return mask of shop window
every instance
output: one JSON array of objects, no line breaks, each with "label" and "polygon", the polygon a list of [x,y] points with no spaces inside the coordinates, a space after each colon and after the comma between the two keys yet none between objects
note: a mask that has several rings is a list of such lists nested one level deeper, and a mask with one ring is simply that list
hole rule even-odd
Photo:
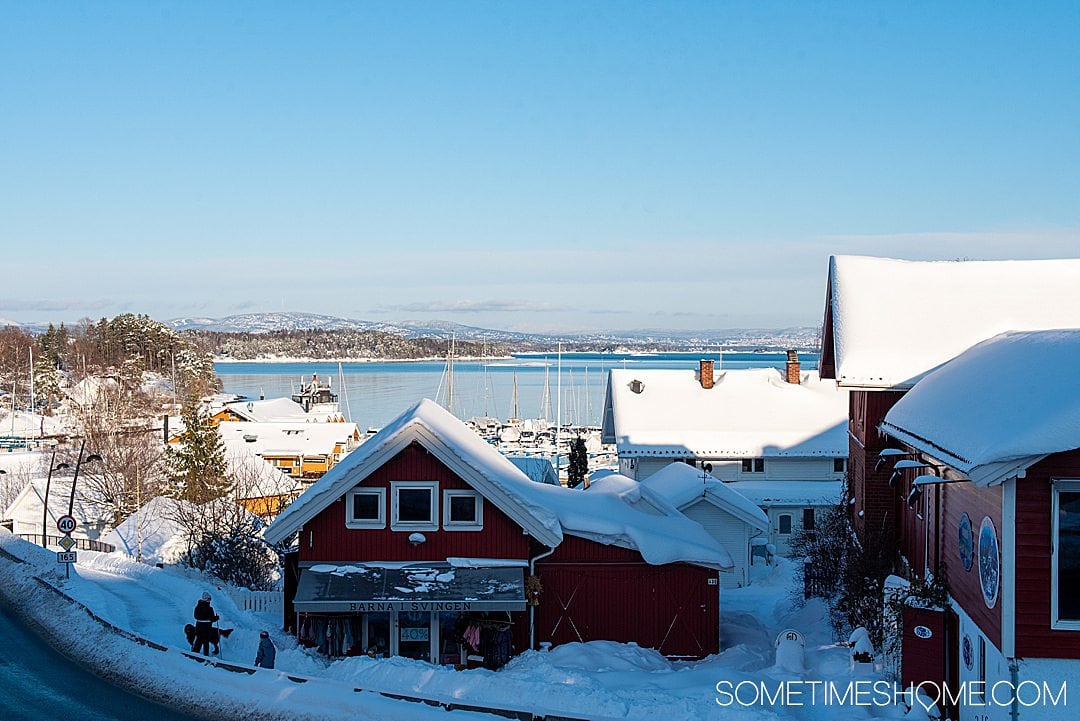
[{"label": "shop window", "polygon": [[370,489],[358,489],[349,492],[346,497],[346,527],[351,528],[385,528],[385,488],[372,488]]},{"label": "shop window", "polygon": [[401,481],[392,483],[392,506],[391,527],[395,530],[438,530],[437,502],[437,483],[422,481]]},{"label": "shop window", "polygon": [[792,531],[792,514],[779,514],[777,523],[778,529],[778,533],[781,535],[790,535]]},{"label": "shop window", "polygon": [[741,467],[742,473],[764,473],[765,459],[763,458],[747,458],[741,460]]},{"label": "shop window", "polygon": [[481,495],[475,491],[465,490],[446,490],[443,495],[443,527],[448,530],[480,530],[483,524],[482,513],[483,504]]},{"label": "shop window", "polygon": [[1080,630],[1080,480],[1053,481],[1053,548],[1052,571],[1052,626],[1057,629]]}]

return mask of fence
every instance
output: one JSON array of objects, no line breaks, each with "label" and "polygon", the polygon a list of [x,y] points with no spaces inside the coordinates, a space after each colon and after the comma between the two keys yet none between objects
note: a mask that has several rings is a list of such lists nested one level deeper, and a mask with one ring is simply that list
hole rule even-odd
[{"label": "fence", "polygon": [[275,613],[280,615],[284,613],[284,594],[280,591],[253,591],[242,589],[229,589],[229,594],[239,610],[263,613]]},{"label": "fence", "polygon": [[[110,553],[116,550],[113,545],[94,540],[78,538],[72,538],[75,544],[74,548],[78,550],[96,551],[106,553]],[[17,537],[31,542],[35,544],[41,545],[42,534],[17,534]],[[60,540],[64,537],[56,535],[45,535],[46,541],[44,547],[58,547]]]}]

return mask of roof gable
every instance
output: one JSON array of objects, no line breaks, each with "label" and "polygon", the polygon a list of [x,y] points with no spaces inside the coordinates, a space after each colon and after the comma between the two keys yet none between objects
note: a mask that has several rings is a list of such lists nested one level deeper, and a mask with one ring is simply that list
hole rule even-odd
[{"label": "roof gable", "polygon": [[843,386],[874,388],[909,388],[923,375],[978,343],[1002,332],[1080,327],[1080,259],[983,261],[911,261],[859,256],[835,256],[830,259],[826,312],[823,327],[823,369],[825,377],[833,377]]},{"label": "roof gable", "polygon": [[720,481],[687,464],[675,462],[668,465],[640,482],[643,486],[663,497],[674,506],[681,509],[700,501],[705,501],[729,513],[744,522],[760,530],[767,530],[769,526],[768,517],[756,504]]},{"label": "roof gable", "polygon": [[344,458],[286,509],[266,531],[266,538],[274,543],[282,542],[331,503],[361,482],[411,443],[418,443],[540,542],[550,546],[558,545],[562,537],[558,519],[550,512],[528,497],[528,486],[537,485],[497,451],[450,414],[430,400],[424,399]]}]

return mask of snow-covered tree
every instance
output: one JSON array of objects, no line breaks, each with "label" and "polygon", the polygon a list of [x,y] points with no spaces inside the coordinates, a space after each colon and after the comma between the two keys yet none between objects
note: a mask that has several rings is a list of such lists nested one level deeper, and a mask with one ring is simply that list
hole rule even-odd
[{"label": "snow-covered tree", "polygon": [[227,472],[224,445],[216,427],[202,411],[198,402],[192,397],[185,402],[182,411],[182,418],[185,428],[174,447],[167,448],[165,460],[171,495],[176,498],[198,504],[221,498],[229,492],[232,484]]}]

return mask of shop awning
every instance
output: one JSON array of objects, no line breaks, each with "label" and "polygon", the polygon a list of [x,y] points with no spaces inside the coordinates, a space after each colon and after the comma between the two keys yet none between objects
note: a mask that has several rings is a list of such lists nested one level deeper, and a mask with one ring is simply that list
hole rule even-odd
[{"label": "shop awning", "polygon": [[397,610],[418,611],[521,611],[525,609],[523,567],[464,568],[441,565],[409,566],[392,568],[359,565],[335,566],[322,564],[302,570],[294,603],[297,612],[364,612]]}]

